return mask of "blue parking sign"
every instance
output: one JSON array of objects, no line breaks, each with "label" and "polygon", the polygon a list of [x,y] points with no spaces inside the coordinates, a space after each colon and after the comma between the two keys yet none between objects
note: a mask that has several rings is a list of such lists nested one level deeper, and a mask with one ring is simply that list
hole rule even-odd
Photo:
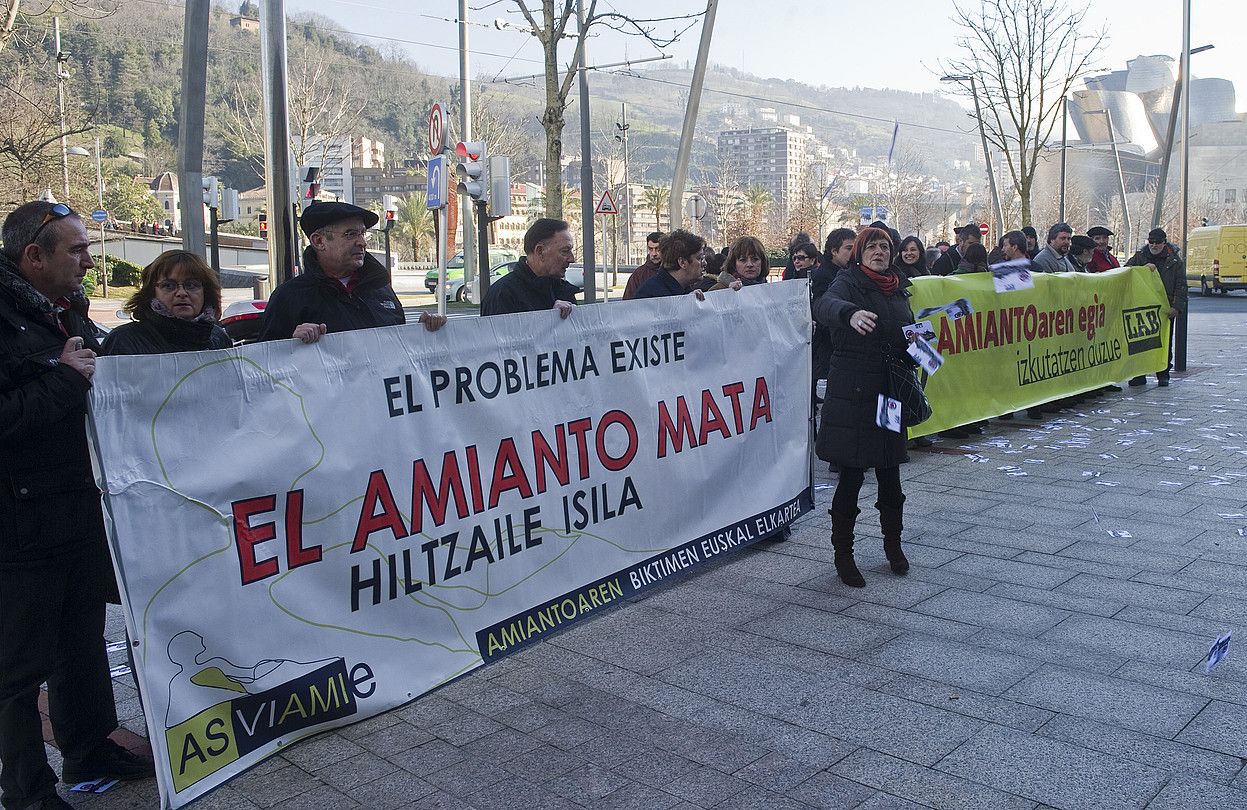
[{"label": "blue parking sign", "polygon": [[429,210],[446,206],[447,188],[446,163],[445,156],[439,155],[429,159],[427,168],[426,205]]}]

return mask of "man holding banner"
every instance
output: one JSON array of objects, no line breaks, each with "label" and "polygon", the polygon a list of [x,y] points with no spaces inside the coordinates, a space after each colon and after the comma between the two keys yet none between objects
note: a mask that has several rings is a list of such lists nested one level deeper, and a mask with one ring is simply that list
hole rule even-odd
[{"label": "man holding banner", "polygon": [[5,808],[70,808],[56,793],[57,777],[47,763],[38,707],[41,683],[48,682],[48,709],[53,733],[64,758],[63,779],[70,784],[97,778],[130,779],[154,776],[153,760],[132,754],[108,739],[117,722],[104,639],[105,605],[116,593],[84,425],[98,345],[80,282],[92,266],[89,237],[80,218],[66,205],[36,201],[15,209],[4,222],[0,274],[0,800]]},{"label": "man holding banner", "polygon": [[[295,338],[306,344],[317,342],[325,333],[403,324],[405,320],[403,308],[391,285],[390,271],[367,252],[367,230],[378,222],[378,214],[346,203],[328,202],[309,205],[302,215],[300,225],[310,243],[304,253],[305,272],[284,282],[275,290],[265,310],[260,340]],[[447,321],[444,315],[422,312],[418,320],[430,331],[438,330]]]},{"label": "man holding banner", "polygon": [[481,305],[480,315],[484,316],[555,309],[566,319],[575,305],[576,288],[564,278],[568,267],[576,260],[569,223],[563,220],[543,218],[538,220],[525,232],[524,243],[525,255],[520,258],[515,269],[490,286]]},{"label": "man holding banner", "polygon": [[[1158,272],[1168,300],[1168,321],[1169,343],[1168,360],[1165,370],[1156,374],[1158,387],[1169,386],[1170,370],[1172,363],[1172,344],[1174,321],[1187,306],[1188,296],[1185,267],[1175,248],[1168,243],[1166,232],[1159,227],[1149,232],[1148,244],[1127,261],[1126,266],[1152,266]],[[1129,385],[1135,388],[1146,384],[1146,374],[1130,378]]]}]

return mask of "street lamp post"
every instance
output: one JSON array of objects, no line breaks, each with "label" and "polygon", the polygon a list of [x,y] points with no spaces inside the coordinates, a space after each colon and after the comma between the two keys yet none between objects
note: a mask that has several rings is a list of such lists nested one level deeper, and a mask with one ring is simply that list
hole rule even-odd
[{"label": "street lamp post", "polygon": [[[99,222],[100,230],[101,282],[103,295],[106,299],[108,295],[108,276],[105,240],[105,221]],[[101,141],[97,135],[94,143],[95,148],[94,152],[97,178],[97,198],[99,210],[104,210],[103,197],[103,187],[101,157]],[[83,156],[88,156],[92,154],[83,148],[74,146],[65,150],[66,155]]]},{"label": "street lamp post", "polygon": [[[1182,155],[1180,209],[1181,249],[1181,257],[1184,263],[1189,259],[1187,248],[1188,228],[1190,98],[1190,62],[1191,0],[1183,0],[1183,52],[1181,84],[1185,102],[1182,106]],[[1187,366],[1187,336],[1188,332],[1187,307],[1179,315],[1174,334],[1174,368],[1179,371],[1185,371]],[[1185,284],[1185,278],[1178,281]]]},{"label": "street lamp post", "polygon": [[1003,232],[1005,225],[1000,199],[985,132],[984,124],[977,89],[977,83],[975,77],[971,75],[948,75],[941,77],[940,82],[969,82],[975,106],[976,114],[984,155],[991,194],[998,228]]}]

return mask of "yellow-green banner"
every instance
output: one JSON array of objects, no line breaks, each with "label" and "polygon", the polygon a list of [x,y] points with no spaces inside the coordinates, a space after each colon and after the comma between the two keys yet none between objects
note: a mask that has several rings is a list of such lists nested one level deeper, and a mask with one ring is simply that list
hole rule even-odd
[{"label": "yellow-green banner", "polygon": [[[1167,367],[1169,319],[1167,299],[1158,274],[1149,267],[1130,267],[1099,274],[1034,274],[1034,288],[997,293],[990,273],[915,278],[911,303],[917,321],[930,323],[929,343],[945,359],[933,376],[920,372],[934,416],[911,431],[911,435],[925,435],[1090,390]],[[970,314],[954,318],[963,309],[954,305],[962,298],[969,303]],[[948,307],[922,315],[922,311]]]}]

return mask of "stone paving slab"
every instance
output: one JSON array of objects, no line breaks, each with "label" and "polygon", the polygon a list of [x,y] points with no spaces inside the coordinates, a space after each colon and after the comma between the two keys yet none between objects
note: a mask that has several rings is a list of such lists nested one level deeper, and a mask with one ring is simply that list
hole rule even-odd
[{"label": "stone paving slab", "polygon": [[[847,589],[834,575],[827,510],[835,480],[821,463],[816,467],[816,509],[799,522],[789,542],[744,550],[686,579],[676,580],[379,717],[297,743],[194,804],[194,808],[554,808],[805,809],[1247,807],[1247,660],[1236,645],[1210,676],[1201,662],[1216,633],[1243,629],[1247,608],[1247,520],[1218,517],[1247,510],[1246,438],[1247,398],[1247,361],[1241,355],[1241,299],[1194,302],[1190,372],[1165,390],[1150,386],[1109,395],[1039,421],[992,421],[984,434],[960,443],[940,440],[901,469],[907,493],[906,540],[913,568],[906,579],[890,575],[882,554],[872,481],[864,489],[858,548],[867,588]],[[67,795],[73,806],[101,810],[157,807],[154,783],[140,781],[97,796]],[[146,734],[134,684],[124,676],[113,683],[124,727]],[[109,616],[108,639],[123,637],[116,611]],[[1029,474],[1013,478],[997,468],[1008,464]]]}]

